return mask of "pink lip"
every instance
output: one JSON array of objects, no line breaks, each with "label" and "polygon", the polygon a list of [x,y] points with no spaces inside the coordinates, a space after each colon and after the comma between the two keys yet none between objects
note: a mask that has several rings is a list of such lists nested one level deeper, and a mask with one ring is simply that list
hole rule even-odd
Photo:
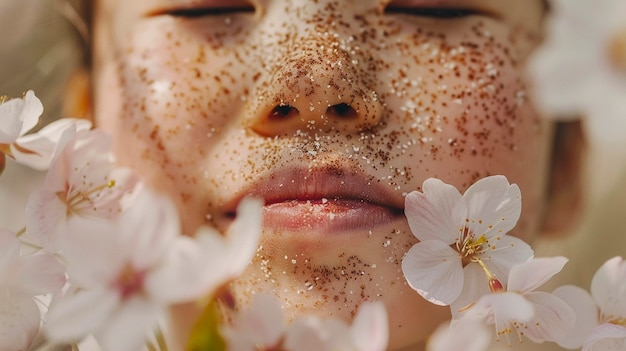
[{"label": "pink lip", "polygon": [[345,169],[331,168],[310,169],[306,168],[295,168],[271,174],[253,185],[232,202],[231,209],[244,196],[253,196],[265,198],[264,215],[264,224],[266,228],[294,231],[342,232],[370,228],[389,223],[403,214],[404,199],[391,193],[374,179]]}]

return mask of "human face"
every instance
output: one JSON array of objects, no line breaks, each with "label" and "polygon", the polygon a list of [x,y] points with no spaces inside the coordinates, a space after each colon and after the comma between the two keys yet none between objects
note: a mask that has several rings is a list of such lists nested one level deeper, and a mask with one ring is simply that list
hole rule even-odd
[{"label": "human face", "polygon": [[390,316],[391,349],[420,343],[448,314],[448,309],[430,305],[406,285],[400,266],[403,254],[416,242],[402,213],[404,194],[418,189],[427,177],[439,178],[463,190],[480,177],[502,173],[521,187],[524,206],[515,234],[526,237],[538,231],[543,204],[551,127],[539,119],[526,99],[520,69],[537,36],[542,11],[540,1],[516,0],[408,0],[394,1],[364,0],[264,0],[250,1],[186,0],[103,0],[97,2],[95,24],[95,116],[97,124],[112,134],[119,161],[138,170],[150,185],[170,195],[177,202],[187,234],[205,223],[227,229],[239,200],[249,194],[266,198],[263,238],[256,257],[246,273],[232,285],[238,302],[244,305],[259,291],[271,291],[279,297],[289,318],[306,313],[350,319],[364,300],[384,300]]}]

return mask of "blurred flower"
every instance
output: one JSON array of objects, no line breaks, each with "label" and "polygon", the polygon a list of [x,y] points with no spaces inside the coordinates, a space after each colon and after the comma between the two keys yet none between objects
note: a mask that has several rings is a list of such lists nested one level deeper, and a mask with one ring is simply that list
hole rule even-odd
[{"label": "blurred flower", "polygon": [[12,99],[0,104],[0,151],[0,156],[4,161],[4,153],[20,163],[39,170],[46,170],[53,159],[60,151],[68,140],[79,131],[91,128],[91,123],[85,120],[73,119],[62,119],[52,123],[36,133],[25,135],[36,126],[43,111],[43,106],[39,100],[32,91],[28,91],[21,99]]},{"label": "blurred flower", "polygon": [[573,286],[563,286],[555,289],[554,294],[566,301],[576,312],[576,325],[569,333],[558,341],[559,345],[567,348],[574,349],[583,346],[583,351],[617,351],[626,349],[626,263],[622,257],[614,257],[606,262],[594,275],[591,285],[591,295],[581,288]]},{"label": "blurred flower", "polygon": [[[200,298],[210,294],[225,281],[217,279],[229,277],[232,272],[239,272],[243,264],[247,265],[253,254],[244,249],[249,255],[245,261],[235,249],[238,243],[243,247],[257,244],[261,226],[261,205],[257,202],[243,202],[236,223],[247,222],[232,226],[236,228],[254,228],[249,231],[224,238],[217,233],[211,234],[218,237],[207,240],[205,236],[196,239],[180,235],[179,219],[176,209],[170,200],[144,189],[136,198],[131,206],[116,220],[99,222],[79,220],[73,229],[83,228],[63,237],[60,244],[62,252],[66,260],[72,290],[51,306],[46,327],[47,334],[53,340],[64,342],[80,339],[91,332],[105,350],[136,351],[157,326],[158,317],[162,315],[169,305]],[[246,243],[234,242],[233,238],[244,239]],[[228,266],[232,263],[238,266],[234,269]]]},{"label": "blurred flower", "polygon": [[0,145],[6,146],[14,143],[17,139],[36,126],[43,111],[43,106],[40,101],[35,95],[33,91],[29,91],[21,98],[11,99],[0,104],[0,119],[3,123],[0,123]]},{"label": "blurred flower", "polygon": [[626,2],[619,0],[552,0],[546,28],[546,40],[529,62],[529,71],[534,84],[534,102],[547,114],[556,117],[586,117],[586,127],[592,141],[604,145],[625,149],[625,140],[623,136],[626,129]]},{"label": "blurred flower", "polygon": [[46,176],[44,188],[34,192],[29,197],[26,210],[26,228],[30,236],[36,239],[38,244],[53,252],[58,249],[57,244],[59,235],[66,235],[69,230],[68,223],[75,218],[113,219],[122,211],[122,200],[133,190],[137,183],[137,176],[127,169],[115,169],[115,160],[110,150],[110,138],[101,131],[92,130],[78,133],[68,142],[64,149],[53,162]]},{"label": "blurred flower", "polygon": [[256,297],[249,309],[242,311],[234,317],[233,324],[224,328],[222,332],[227,341],[229,351],[276,350],[299,351],[331,351],[336,350],[351,351],[382,351],[386,349],[388,338],[388,328],[386,311],[383,304],[379,302],[367,302],[361,305],[357,314],[351,326],[336,318],[322,319],[317,317],[307,316],[297,319],[287,327],[278,301],[273,297],[264,294]]},{"label": "blurred flower", "polygon": [[51,163],[63,149],[68,142],[79,132],[86,131],[91,128],[91,122],[82,119],[64,118],[55,121],[47,125],[39,131],[35,133],[22,136],[12,145],[12,154],[17,162],[37,170],[45,170],[49,168]]},{"label": "blurred flower", "polygon": [[489,331],[482,318],[468,317],[458,319],[454,319],[438,327],[428,340],[426,351],[457,351],[461,350],[468,351],[485,351],[490,344],[491,336]]},{"label": "blurred flower", "polygon": [[289,326],[284,339],[284,346],[287,351],[332,351],[336,350],[357,351],[382,351],[386,350],[388,339],[388,324],[386,311],[384,305],[380,302],[366,302],[361,305],[351,326],[338,319],[333,318],[321,319],[311,316],[306,316],[297,320]]},{"label": "blurred flower", "polygon": [[409,250],[403,259],[402,268],[409,285],[430,302],[440,305],[451,305],[453,313],[459,308],[477,300],[481,296],[489,291],[485,270],[492,276],[507,279],[509,268],[518,263],[523,262],[534,255],[532,249],[520,239],[504,235],[514,227],[519,217],[521,208],[521,197],[519,189],[515,184],[511,185],[504,176],[490,176],[482,179],[473,184],[462,196],[455,187],[433,178],[427,179],[422,186],[423,192],[414,191],[407,195],[405,201],[405,211],[411,231],[420,241]]},{"label": "blurred flower", "polygon": [[493,293],[482,296],[467,312],[471,315],[484,315],[488,324],[494,324],[496,329],[497,337],[517,331],[520,342],[523,335],[535,342],[554,341],[562,339],[574,325],[575,315],[571,307],[563,300],[552,294],[534,290],[542,285],[561,270],[567,261],[566,257],[550,257],[548,258],[533,258],[523,263],[518,264],[511,268],[506,286],[499,291],[495,289]]},{"label": "blurred flower", "polygon": [[27,255],[20,255],[21,245],[14,233],[4,230],[0,230],[0,349],[8,351],[26,350],[39,330],[41,318],[39,309],[34,299],[35,296],[60,291],[66,281],[64,266],[53,256],[43,252]]},{"label": "blurred flower", "polygon": [[286,329],[286,323],[279,303],[274,297],[267,294],[262,294],[255,297],[249,308],[241,311],[233,317],[232,325],[226,326],[222,329],[222,333],[227,342],[229,351],[254,351],[259,349],[268,349],[266,350],[278,349],[283,340],[283,336]]}]

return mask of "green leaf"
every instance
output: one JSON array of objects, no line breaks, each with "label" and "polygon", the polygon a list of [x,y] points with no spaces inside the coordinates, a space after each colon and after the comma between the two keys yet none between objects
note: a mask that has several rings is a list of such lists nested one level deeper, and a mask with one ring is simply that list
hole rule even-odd
[{"label": "green leaf", "polygon": [[188,341],[186,350],[191,351],[224,351],[226,348],[226,344],[219,331],[221,319],[217,304],[215,300],[211,299],[200,317],[196,322]]}]

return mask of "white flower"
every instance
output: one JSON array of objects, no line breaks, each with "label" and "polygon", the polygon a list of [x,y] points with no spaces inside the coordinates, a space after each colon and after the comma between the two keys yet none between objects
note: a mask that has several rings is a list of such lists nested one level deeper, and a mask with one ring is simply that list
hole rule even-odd
[{"label": "white flower", "polygon": [[137,183],[137,177],[130,170],[115,168],[114,157],[110,151],[110,138],[99,130],[81,131],[72,138],[51,165],[45,180],[44,188],[32,193],[29,198],[26,210],[26,229],[32,237],[37,239],[38,244],[53,252],[58,249],[57,244],[60,235],[66,235],[69,230],[68,223],[76,217],[100,219],[112,219],[122,211],[122,201],[133,189]]},{"label": "white flower", "polygon": [[[0,152],[8,155],[20,163],[39,170],[46,170],[53,159],[60,151],[68,140],[77,132],[91,128],[91,123],[85,120],[73,119],[63,119],[53,122],[36,133],[25,135],[36,126],[43,111],[43,107],[40,101],[32,91],[28,91],[22,99],[13,99],[0,104]],[[0,154],[3,160],[4,156]]]},{"label": "white flower", "polygon": [[380,302],[365,303],[361,305],[351,326],[336,318],[320,319],[309,315],[297,320],[289,326],[284,339],[284,346],[287,351],[332,351],[336,350],[357,351],[383,351],[387,348],[388,336],[388,324],[386,311],[384,305]]},{"label": "white flower", "polygon": [[506,287],[496,288],[493,293],[482,296],[467,312],[471,316],[482,315],[486,317],[487,323],[495,326],[497,338],[510,333],[516,332],[521,342],[522,335],[535,342],[554,341],[562,339],[574,325],[575,315],[571,307],[563,300],[552,294],[534,290],[542,285],[562,269],[567,260],[563,257],[552,257],[548,258],[534,258],[515,266],[511,269]]},{"label": "white flower", "polygon": [[[252,245],[256,246],[261,229],[261,204],[257,202],[244,202],[240,207],[237,219],[231,229],[251,229],[246,232],[224,238],[216,233],[210,234],[218,237],[209,240],[188,238],[179,234],[179,218],[173,203],[166,198],[146,190],[138,195],[133,204],[114,221],[77,221],[74,230],[85,224],[84,231],[77,231],[65,237],[61,243],[61,251],[66,259],[69,277],[73,289],[51,306],[46,329],[48,336],[53,340],[65,342],[82,338],[91,332],[105,350],[130,351],[137,350],[157,324],[158,317],[172,304],[193,300],[210,294],[235,272],[240,272],[253,256],[247,246]],[[236,250],[238,243],[249,256],[244,260]],[[242,244],[232,238],[247,241]],[[238,267],[230,268],[231,262]],[[216,246],[207,246],[208,241]]]},{"label": "white flower", "polygon": [[41,318],[39,309],[34,299],[35,296],[59,291],[65,283],[65,270],[62,264],[52,255],[45,253],[39,253],[28,255],[20,255],[21,244],[14,233],[4,230],[0,230],[0,350],[14,351],[27,349],[39,330]]},{"label": "white flower", "polygon": [[295,320],[291,325],[287,326],[280,306],[276,299],[264,294],[256,297],[249,309],[240,312],[233,319],[233,325],[222,328],[222,333],[226,340],[229,351],[279,350],[296,351],[332,351],[336,350],[349,351],[382,351],[386,349],[388,338],[387,314],[384,305],[379,302],[367,302],[361,305],[357,314],[353,321],[351,326],[336,318],[321,319],[313,316],[305,316]]},{"label": "white flower", "polygon": [[429,178],[422,185],[423,192],[412,192],[407,195],[405,201],[405,213],[412,232],[420,241],[409,250],[403,260],[402,268],[409,285],[430,302],[440,305],[451,305],[452,312],[474,301],[489,291],[485,271],[503,280],[507,279],[509,268],[518,263],[525,261],[533,255],[532,249],[520,239],[504,235],[514,227],[519,217],[521,208],[521,197],[519,189],[515,184],[511,185],[504,176],[490,176],[482,179],[473,184],[462,196],[456,188],[437,179]]},{"label": "white flower", "polygon": [[233,318],[232,325],[223,327],[222,334],[226,341],[229,351],[254,351],[259,349],[278,349],[283,338],[284,333],[286,329],[286,324],[281,307],[276,298],[267,294],[262,294],[255,297],[250,307],[236,314]]},{"label": "white flower", "polygon": [[465,318],[455,319],[438,327],[428,340],[426,351],[485,351],[490,343],[491,336],[489,331],[482,318],[464,317]]},{"label": "white flower", "polygon": [[537,104],[548,114],[558,117],[587,117],[586,126],[592,141],[609,146],[625,148],[623,134],[626,130],[626,2],[619,0],[553,0],[546,27],[547,31],[546,40],[529,62],[529,71],[535,83],[534,99]]},{"label": "white flower", "polygon": [[0,145],[9,145],[15,142],[21,136],[36,126],[43,111],[43,106],[40,101],[35,95],[33,91],[29,91],[20,99],[12,99],[0,104],[0,125]]},{"label": "white flower", "polygon": [[38,132],[22,136],[11,146],[13,158],[19,163],[30,167],[37,170],[45,170],[49,168],[51,163],[58,155],[69,141],[79,132],[86,131],[91,128],[91,122],[83,119],[64,118],[55,121],[47,125]]},{"label": "white flower", "polygon": [[554,294],[566,301],[576,311],[576,324],[569,334],[558,341],[561,346],[572,349],[583,346],[583,351],[614,351],[626,349],[626,263],[622,257],[614,257],[606,262],[594,275],[591,285],[591,296],[584,290],[574,286],[563,286],[555,289]]}]

